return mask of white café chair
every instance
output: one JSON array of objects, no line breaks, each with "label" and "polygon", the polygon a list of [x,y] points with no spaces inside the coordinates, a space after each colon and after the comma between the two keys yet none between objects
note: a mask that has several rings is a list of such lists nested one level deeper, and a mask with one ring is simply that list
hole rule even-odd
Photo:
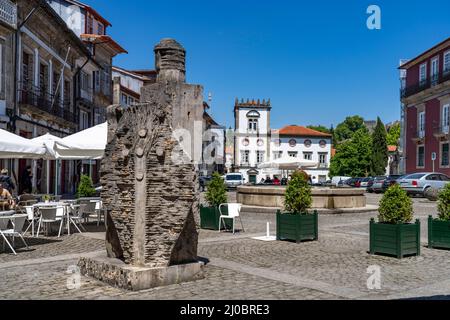
[{"label": "white caf\u00e9 chair", "polygon": [[95,202],[88,200],[90,201],[81,201],[80,204],[82,207],[83,215],[86,223],[89,223],[89,218],[97,217],[98,219],[98,213],[96,209],[97,205],[97,202],[93,201]]},{"label": "white caf\u00e9 chair", "polygon": [[25,233],[27,233],[31,226],[31,233],[34,238],[35,228],[35,221],[39,221],[39,217],[35,214],[35,207],[31,206],[26,206],[25,208],[24,206],[25,212],[25,213],[27,216],[28,224],[29,222],[28,226],[24,232]]},{"label": "white caf\u00e9 chair", "polygon": [[[236,203],[224,203],[219,206],[220,217],[219,218],[219,232],[221,232],[221,225],[223,221],[225,228],[226,228],[225,218],[226,219],[232,219],[233,221],[233,234],[235,234],[235,222],[236,218],[239,218],[242,227],[242,231],[245,232],[240,213],[242,206],[242,204]],[[228,208],[228,215],[224,215],[222,212],[222,207],[224,207],[225,206],[229,207]]]},{"label": "white caf\u00e9 chair", "polygon": [[[23,237],[23,230],[25,222],[29,216],[26,215],[16,215],[9,217],[0,217],[0,234],[4,240],[3,245],[3,251],[5,248],[5,242],[9,247],[15,256],[17,254],[14,248],[15,237],[19,237],[22,241],[28,250],[28,246]],[[12,237],[12,244],[8,241],[7,237]],[[10,226],[9,222],[11,222],[13,228],[8,227]]]},{"label": "white caf\u00e9 chair", "polygon": [[[43,223],[47,225],[47,236],[48,234],[48,228],[50,224],[56,222],[60,222],[60,225],[58,237],[60,237],[60,235],[64,219],[60,217],[57,217],[58,213],[61,215],[61,210],[57,207],[40,207],[39,209],[40,213],[40,217],[38,226],[37,237],[39,237],[39,235],[42,222]],[[62,207],[62,214],[64,215],[64,210]]]},{"label": "white caf\u00e9 chair", "polygon": [[103,216],[103,220],[105,223],[106,219],[105,213],[104,211],[103,204],[101,200],[97,200],[99,201],[93,201],[96,203],[95,210],[97,213],[97,226],[99,226],[102,220],[102,216]]},{"label": "white caf\u00e9 chair", "polygon": [[82,220],[84,219],[83,207],[86,205],[78,205],[72,204],[68,207],[69,213],[69,217],[70,221],[75,227],[77,229],[79,233],[83,233],[82,232],[78,226],[79,225],[86,233],[86,230],[82,224]]}]

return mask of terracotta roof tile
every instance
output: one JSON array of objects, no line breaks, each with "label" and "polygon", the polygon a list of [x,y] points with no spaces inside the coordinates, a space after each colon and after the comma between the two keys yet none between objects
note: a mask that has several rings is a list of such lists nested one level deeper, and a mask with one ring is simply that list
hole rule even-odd
[{"label": "terracotta roof tile", "polygon": [[284,136],[297,136],[318,137],[325,137],[330,138],[333,136],[330,134],[324,133],[311,129],[301,126],[294,125],[290,125],[283,128],[279,130],[275,130],[274,133]]}]

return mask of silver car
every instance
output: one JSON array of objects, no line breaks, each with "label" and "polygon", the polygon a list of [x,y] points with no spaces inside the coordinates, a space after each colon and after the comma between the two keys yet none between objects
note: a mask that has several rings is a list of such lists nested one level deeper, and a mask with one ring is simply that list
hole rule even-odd
[{"label": "silver car", "polygon": [[421,195],[422,197],[427,189],[432,188],[439,190],[445,187],[447,183],[450,183],[450,178],[444,174],[438,173],[416,173],[414,174],[407,175],[398,180],[397,183],[406,191],[410,194]]}]

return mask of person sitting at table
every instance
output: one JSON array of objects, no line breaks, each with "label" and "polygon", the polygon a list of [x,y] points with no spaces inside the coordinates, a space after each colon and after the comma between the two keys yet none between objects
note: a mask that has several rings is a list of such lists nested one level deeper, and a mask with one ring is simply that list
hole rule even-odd
[{"label": "person sitting at table", "polygon": [[279,179],[277,178],[279,177],[274,177],[273,184],[277,186],[281,185],[281,183]]},{"label": "person sitting at table", "polygon": [[6,188],[4,184],[5,183],[0,183],[0,210],[7,211],[5,210],[10,210],[14,209],[15,205],[14,201],[11,194],[10,193]]}]

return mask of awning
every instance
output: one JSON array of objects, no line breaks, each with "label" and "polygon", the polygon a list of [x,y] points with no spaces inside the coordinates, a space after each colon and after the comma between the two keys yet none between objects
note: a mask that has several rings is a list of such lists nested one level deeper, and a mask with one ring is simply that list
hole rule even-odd
[{"label": "awning", "polygon": [[0,129],[0,159],[38,159],[45,158],[46,153],[46,149],[42,143],[34,142],[31,140],[22,137],[5,130]]}]

